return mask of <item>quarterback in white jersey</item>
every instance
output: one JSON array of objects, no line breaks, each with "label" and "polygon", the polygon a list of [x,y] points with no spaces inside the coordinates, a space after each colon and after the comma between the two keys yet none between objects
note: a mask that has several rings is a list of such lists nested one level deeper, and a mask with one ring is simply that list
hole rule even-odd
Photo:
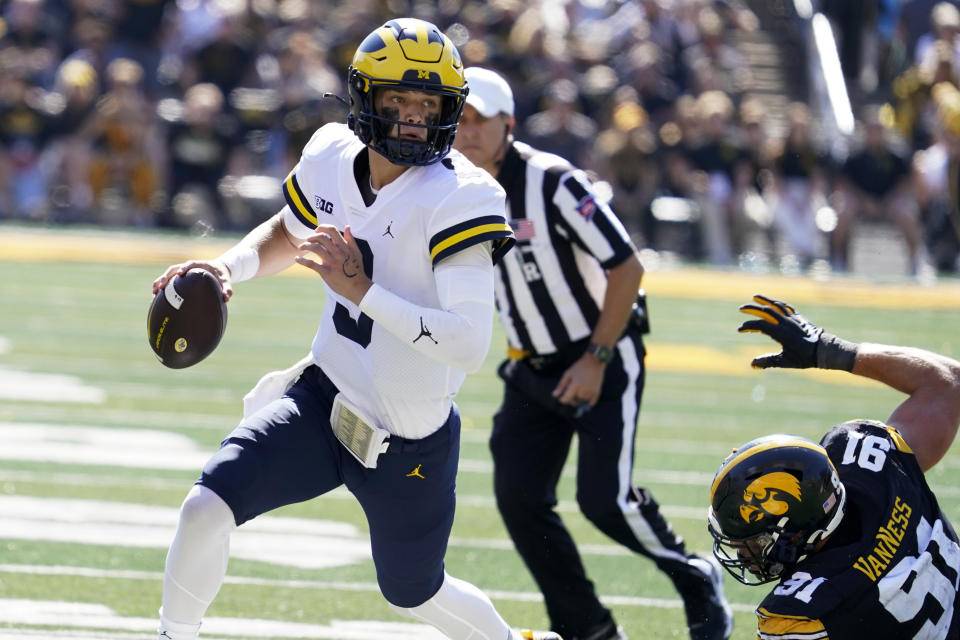
[{"label": "quarterback in white jersey", "polygon": [[153,283],[155,291],[191,268],[205,268],[220,279],[228,300],[234,283],[279,272],[295,262],[318,273],[327,289],[322,318],[309,358],[289,372],[289,383],[264,385],[281,387],[275,398],[249,411],[208,462],[181,507],[178,528],[167,557],[159,631],[161,640],[197,639],[203,614],[218,592],[225,576],[232,530],[257,515],[346,486],[361,504],[369,524],[372,558],[381,592],[397,614],[431,625],[455,640],[560,640],[554,632],[512,631],[481,590],[446,573],[444,558],[454,516],[461,419],[453,398],[468,373],[483,364],[493,330],[493,265],[515,241],[505,217],[504,193],[492,179],[450,149],[467,90],[462,63],[452,42],[431,23],[398,18],[374,30],[359,46],[347,76],[351,110],[346,125],[328,124],[316,132],[282,187],[288,205],[217,259],[173,265]]},{"label": "quarterback in white jersey", "polygon": [[[442,425],[467,371],[478,369],[489,347],[489,328],[478,331],[442,308],[434,267],[442,260],[471,246],[491,240],[495,259],[508,246],[502,188],[485,172],[478,169],[454,151],[439,163],[409,169],[379,191],[376,201],[366,207],[355,176],[354,164],[367,148],[344,124],[328,124],[319,130],[305,147],[302,159],[283,185],[288,204],[283,221],[287,230],[302,240],[315,235],[318,224],[329,224],[343,230],[348,224],[363,254],[365,272],[375,283],[359,306],[328,288],[322,322],[312,346],[314,362],[322,367],[340,390],[391,433],[409,438],[422,438]],[[462,290],[444,294],[454,300],[482,305],[492,297],[492,283],[478,279],[450,283]],[[476,321],[485,322],[482,312]]]}]

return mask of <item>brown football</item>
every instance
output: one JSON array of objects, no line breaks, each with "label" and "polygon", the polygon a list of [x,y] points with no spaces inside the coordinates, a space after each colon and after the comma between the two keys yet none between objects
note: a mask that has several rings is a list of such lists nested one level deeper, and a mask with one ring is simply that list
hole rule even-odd
[{"label": "brown football", "polygon": [[227,320],[227,310],[220,282],[214,275],[204,269],[192,269],[182,276],[175,276],[166,286],[155,295],[148,311],[148,337],[150,346],[162,364],[170,368],[179,369],[195,365],[215,350],[225,331]]}]

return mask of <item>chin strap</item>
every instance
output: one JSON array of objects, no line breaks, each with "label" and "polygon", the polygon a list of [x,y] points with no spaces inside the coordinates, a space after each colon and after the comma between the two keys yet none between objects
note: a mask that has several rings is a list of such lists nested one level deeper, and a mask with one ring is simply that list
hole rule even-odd
[{"label": "chin strap", "polygon": [[335,99],[341,103],[348,108],[351,106],[349,101],[341,96],[331,92],[324,92],[322,95],[323,98],[331,98]]}]

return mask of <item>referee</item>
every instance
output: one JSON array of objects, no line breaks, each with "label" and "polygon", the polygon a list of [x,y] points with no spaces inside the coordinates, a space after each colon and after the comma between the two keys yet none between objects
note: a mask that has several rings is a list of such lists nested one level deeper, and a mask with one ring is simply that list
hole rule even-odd
[{"label": "referee", "polygon": [[513,542],[542,591],[552,629],[569,640],[624,640],[627,636],[599,600],[570,535],[556,511],[556,487],[574,435],[578,436],[577,500],[584,516],[613,540],[650,559],[670,577],[684,601],[687,624],[692,640],[726,639],[734,622],[722,592],[722,572],[710,561],[688,553],[648,490],[631,486],[634,438],[644,380],[645,302],[639,288],[644,268],[623,226],[608,206],[594,195],[586,175],[559,156],[543,152],[513,139],[514,103],[511,89],[502,77],[486,68],[467,68],[469,92],[454,147],[499,180],[507,194],[507,213],[518,243],[496,269],[496,299],[508,342],[508,358],[498,370],[505,383],[502,405],[494,417],[491,443],[497,504]]}]

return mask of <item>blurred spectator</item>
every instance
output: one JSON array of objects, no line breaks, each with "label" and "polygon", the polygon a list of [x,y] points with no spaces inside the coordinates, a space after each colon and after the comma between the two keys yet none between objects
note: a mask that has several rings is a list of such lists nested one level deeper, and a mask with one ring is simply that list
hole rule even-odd
[{"label": "blurred spectator", "polygon": [[105,78],[107,74],[107,64],[120,55],[113,40],[113,24],[104,18],[99,16],[88,15],[79,19],[72,27],[72,42],[74,49],[64,60],[81,60],[91,65],[96,72],[98,77]]},{"label": "blurred spectator", "polygon": [[242,84],[254,87],[257,83],[250,79],[254,73],[255,47],[251,38],[251,34],[244,21],[244,12],[236,11],[222,17],[217,24],[214,39],[200,47],[186,58],[180,85],[185,88],[200,83],[211,83],[217,86],[224,96]]},{"label": "blurred spectator", "polygon": [[756,30],[759,26],[759,22],[757,17],[749,7],[741,0],[714,0],[712,4],[713,8],[720,17],[727,31],[744,31],[748,32]]},{"label": "blurred spectator", "polygon": [[831,161],[828,154],[815,143],[811,130],[811,117],[808,107],[802,103],[792,103],[787,110],[788,128],[780,150],[776,152],[773,159],[774,197],[774,210],[776,230],[786,246],[786,250],[796,257],[800,268],[807,268],[817,256],[818,230],[815,218],[817,209],[826,203],[826,184]]},{"label": "blurred spectator", "polygon": [[655,126],[661,126],[670,116],[673,105],[678,97],[678,86],[664,70],[664,57],[662,49],[651,42],[642,42],[631,49],[627,57],[627,68],[625,76],[638,94],[640,103],[648,114]]},{"label": "blurred spectator", "polygon": [[936,108],[932,102],[930,93],[933,86],[943,81],[956,83],[958,78],[953,46],[945,40],[939,40],[932,43],[929,55],[925,56],[923,62],[908,69],[897,77],[893,85],[893,90],[896,101],[896,125],[901,134],[906,137],[912,148],[921,149],[932,144],[932,133],[936,124]]},{"label": "blurred spectator", "polygon": [[591,155],[591,148],[597,132],[597,124],[589,117],[581,112],[578,102],[579,94],[577,86],[572,80],[562,78],[552,82],[547,88],[544,98],[544,109],[524,120],[522,137],[530,144],[544,151],[556,154],[569,159],[574,165],[590,167],[594,166]]},{"label": "blurred spectator", "polygon": [[703,138],[689,151],[693,169],[702,175],[696,182],[698,202],[702,216],[701,222],[704,244],[708,259],[715,264],[729,266],[742,248],[743,240],[741,233],[743,226],[737,218],[734,195],[734,178],[736,169],[743,160],[743,151],[732,129],[733,105],[728,95],[720,91],[712,90],[700,95],[696,103],[696,112]]},{"label": "blurred spectator", "polygon": [[337,118],[342,112],[334,100],[327,99],[324,103],[324,94],[328,92],[337,95],[344,95],[346,91],[342,80],[344,75],[330,65],[325,47],[309,33],[304,31],[295,31],[287,36],[279,48],[278,60],[281,79],[282,107],[282,125],[283,145],[286,155],[282,165],[288,167],[296,164],[303,148],[316,129],[327,121]]},{"label": "blurred spectator", "polygon": [[738,102],[742,93],[749,88],[751,81],[751,73],[742,55],[730,44],[725,35],[723,22],[719,14],[711,8],[704,8],[699,13],[697,18],[698,42],[683,51],[684,64],[692,73],[692,92],[697,95],[707,91],[721,91],[727,94],[734,102]]},{"label": "blurred spectator", "polygon": [[100,91],[100,83],[96,72],[90,64],[80,58],[64,62],[57,71],[53,90],[47,97],[52,118],[50,146],[46,152],[48,168],[51,179],[51,204],[55,209],[51,214],[60,222],[74,222],[88,220],[94,203],[92,186],[89,179],[92,151],[92,144],[81,133],[83,125],[92,117]]},{"label": "blurred spectator", "polygon": [[925,245],[932,263],[938,271],[952,273],[960,272],[960,208],[958,204],[958,171],[960,167],[960,93],[953,84],[943,82],[936,86],[933,93],[938,109],[938,120],[932,145],[915,153],[913,159],[914,186],[923,222]]},{"label": "blurred spectator", "polygon": [[15,74],[25,78],[34,86],[47,87],[52,83],[54,72],[60,60],[61,49],[53,31],[53,26],[45,18],[43,0],[12,0],[7,6],[0,21],[0,65]]},{"label": "blurred spectator", "polygon": [[935,43],[939,41],[946,42],[955,62],[960,62],[956,57],[960,52],[960,44],[957,37],[960,32],[960,10],[953,4],[949,2],[938,2],[932,9],[930,13],[930,30],[919,37],[914,50],[913,60],[916,65],[923,66],[930,63],[929,58],[939,58],[940,54],[935,51]]},{"label": "blurred spectator", "polygon": [[743,100],[740,107],[737,126],[740,132],[741,155],[735,166],[732,202],[733,215],[732,219],[734,244],[741,252],[747,249],[752,235],[760,235],[765,239],[767,253],[774,254],[773,213],[768,204],[772,179],[772,144],[767,134],[768,120],[767,109],[759,99],[751,97]]},{"label": "blurred spectator", "polygon": [[931,25],[931,10],[937,4],[938,0],[901,0],[899,19],[904,46],[912,61],[919,38],[930,31]]},{"label": "blurred spectator", "polygon": [[161,218],[161,224],[168,226],[193,227],[198,225],[221,229],[228,226],[219,187],[221,177],[234,172],[238,158],[239,141],[235,119],[224,117],[224,95],[214,83],[202,83],[189,87],[179,112],[170,109],[167,145],[169,156],[169,182],[170,206]]},{"label": "blurred spectator", "polygon": [[50,120],[43,103],[43,91],[30,85],[27,79],[0,66],[0,195],[0,213],[19,218],[44,218],[47,212],[47,180],[39,160],[50,133]]},{"label": "blurred spectator", "polygon": [[[681,48],[681,36],[676,18],[673,13],[672,4],[666,0],[641,0],[640,4],[642,8],[644,19],[635,26],[636,37],[639,42],[648,42],[656,46],[668,59],[673,60],[677,57]],[[676,67],[673,64],[666,74],[677,83],[682,85],[682,78],[674,75]]]},{"label": "blurred spectator", "polygon": [[636,92],[630,87],[622,87],[615,98],[611,125],[597,136],[594,152],[599,161],[598,170],[600,177],[608,181],[612,190],[611,207],[617,211],[632,237],[642,236],[644,241],[636,242],[637,246],[650,245],[652,233],[646,220],[649,208],[661,180],[656,154],[657,142],[645,110],[636,100]]},{"label": "blurred spectator", "polygon": [[98,100],[95,110],[82,128],[81,135],[90,142],[92,149],[89,177],[93,200],[99,212],[99,222],[111,224],[130,224],[144,227],[154,224],[154,199],[162,181],[157,169],[162,166],[157,127],[153,108],[143,90],[143,69],[137,62],[119,57],[107,66],[105,81],[107,92]]},{"label": "blurred spectator", "polygon": [[[548,45],[541,9],[531,6],[521,13],[510,28],[506,42],[505,60],[497,69],[503,69],[515,81],[511,83],[513,87],[516,107],[516,120],[521,129],[524,120],[539,109],[538,103],[552,78],[562,72],[563,66],[554,60],[552,50]],[[472,47],[466,46],[463,51],[469,64],[482,64],[472,56]]]},{"label": "blurred spectator", "polygon": [[159,96],[163,88],[159,80],[159,70],[165,33],[168,23],[167,9],[175,4],[174,0],[138,0],[118,3],[119,14],[116,25],[116,37],[119,55],[137,62],[144,70],[144,89],[150,97],[155,98]]},{"label": "blurred spectator", "polygon": [[917,205],[911,189],[909,163],[895,148],[881,117],[881,108],[869,107],[865,111],[862,123],[864,134],[862,148],[847,159],[839,174],[834,199],[838,218],[836,227],[831,235],[830,256],[831,266],[838,271],[847,270],[849,241],[854,226],[858,220],[884,218],[894,223],[904,236],[911,272],[916,273],[919,267],[920,231]]}]

